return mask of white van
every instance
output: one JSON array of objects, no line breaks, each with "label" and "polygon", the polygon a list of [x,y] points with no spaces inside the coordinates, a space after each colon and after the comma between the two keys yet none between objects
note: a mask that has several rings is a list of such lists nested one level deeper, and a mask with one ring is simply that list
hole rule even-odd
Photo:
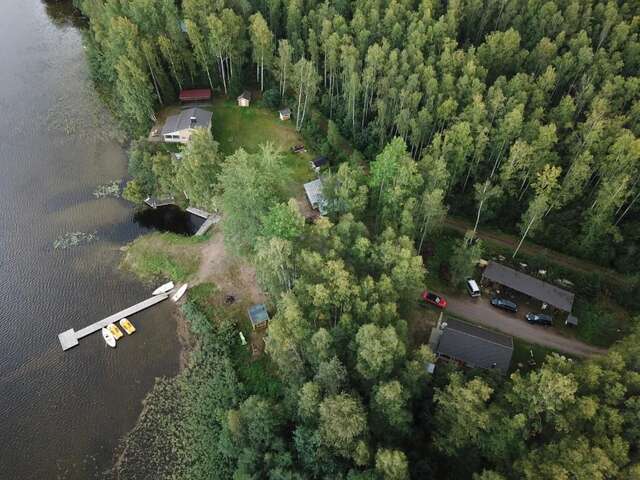
[{"label": "white van", "polygon": [[481,296],[481,292],[478,285],[474,279],[470,278],[466,280],[466,287],[468,292],[471,297],[479,297]]}]

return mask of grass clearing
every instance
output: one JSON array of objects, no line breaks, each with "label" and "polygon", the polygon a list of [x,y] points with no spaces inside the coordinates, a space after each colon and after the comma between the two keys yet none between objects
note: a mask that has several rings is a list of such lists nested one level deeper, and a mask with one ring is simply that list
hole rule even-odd
[{"label": "grass clearing", "polygon": [[167,232],[163,233],[156,232],[140,237],[130,244],[122,261],[121,267],[135,273],[142,281],[150,281],[158,279],[170,279],[176,282],[184,282],[197,272],[200,261],[200,245],[207,240],[208,236],[194,237],[189,237]]},{"label": "grass clearing", "polygon": [[220,151],[226,155],[232,154],[239,148],[243,148],[250,153],[258,152],[260,145],[270,142],[283,152],[283,161],[287,170],[285,174],[288,179],[288,186],[294,196],[302,193],[302,184],[314,178],[313,173],[309,167],[310,160],[314,157],[313,152],[294,154],[290,152],[290,148],[295,145],[304,143],[301,135],[295,130],[294,125],[291,121],[280,121],[277,112],[266,108],[255,105],[245,108],[238,107],[234,100],[215,99],[211,108],[213,113],[212,124],[212,132],[214,139],[220,144]]},{"label": "grass clearing", "polygon": [[[509,374],[518,370],[524,373],[540,367],[544,362],[547,356],[556,353],[567,357],[567,354],[558,352],[549,348],[535,344],[529,343],[516,337],[513,337],[514,347]],[[532,359],[536,364],[530,363]]]}]

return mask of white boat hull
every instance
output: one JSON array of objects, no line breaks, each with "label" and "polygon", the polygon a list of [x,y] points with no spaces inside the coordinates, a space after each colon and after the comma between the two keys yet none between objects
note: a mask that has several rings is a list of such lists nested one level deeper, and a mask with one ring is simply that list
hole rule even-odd
[{"label": "white boat hull", "polygon": [[116,347],[116,340],[114,336],[105,328],[102,328],[101,331],[103,338],[104,339],[106,344],[111,347],[114,348]]},{"label": "white boat hull", "polygon": [[174,284],[173,282],[169,282],[162,285],[155,289],[152,293],[153,295],[157,295],[166,293],[170,291],[174,288]]},{"label": "white boat hull", "polygon": [[180,300],[185,293],[188,287],[188,284],[184,284],[184,285],[180,287],[176,293],[171,297],[174,302],[176,302]]}]

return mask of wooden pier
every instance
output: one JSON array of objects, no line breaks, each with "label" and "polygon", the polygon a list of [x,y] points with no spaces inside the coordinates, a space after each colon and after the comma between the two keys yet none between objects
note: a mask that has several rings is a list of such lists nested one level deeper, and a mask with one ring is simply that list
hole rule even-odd
[{"label": "wooden pier", "polygon": [[213,214],[208,217],[195,234],[195,236],[200,236],[205,234],[213,225],[217,224],[221,220],[221,216],[217,214]]},{"label": "wooden pier", "polygon": [[211,215],[210,213],[198,208],[194,207],[189,207],[185,210],[192,214],[200,217],[206,219],[208,219]]},{"label": "wooden pier", "polygon": [[144,201],[148,206],[154,209],[155,209],[159,207],[173,205],[175,204],[174,199],[173,197],[159,199],[155,197],[147,197]]},{"label": "wooden pier", "polygon": [[77,331],[72,328],[61,333],[58,336],[63,350],[67,350],[77,345],[80,339],[98,331],[110,324],[118,321],[123,318],[131,316],[137,313],[161,302],[169,298],[169,294],[160,294],[147,299],[137,304],[94,323]]}]

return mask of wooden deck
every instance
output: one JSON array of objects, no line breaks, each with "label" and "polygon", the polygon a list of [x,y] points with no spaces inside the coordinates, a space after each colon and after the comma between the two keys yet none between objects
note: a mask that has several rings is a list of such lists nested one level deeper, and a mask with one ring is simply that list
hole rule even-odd
[{"label": "wooden deck", "polygon": [[159,303],[169,298],[169,294],[161,294],[149,298],[139,303],[94,323],[77,331],[72,328],[61,333],[58,337],[63,350],[67,350],[77,345],[81,339],[100,330],[110,324],[118,321],[123,318],[128,317]]},{"label": "wooden deck", "polygon": [[147,197],[144,201],[148,206],[154,209],[158,208],[163,206],[174,205],[174,199],[173,197],[167,198],[161,198],[161,199],[153,197]]}]

